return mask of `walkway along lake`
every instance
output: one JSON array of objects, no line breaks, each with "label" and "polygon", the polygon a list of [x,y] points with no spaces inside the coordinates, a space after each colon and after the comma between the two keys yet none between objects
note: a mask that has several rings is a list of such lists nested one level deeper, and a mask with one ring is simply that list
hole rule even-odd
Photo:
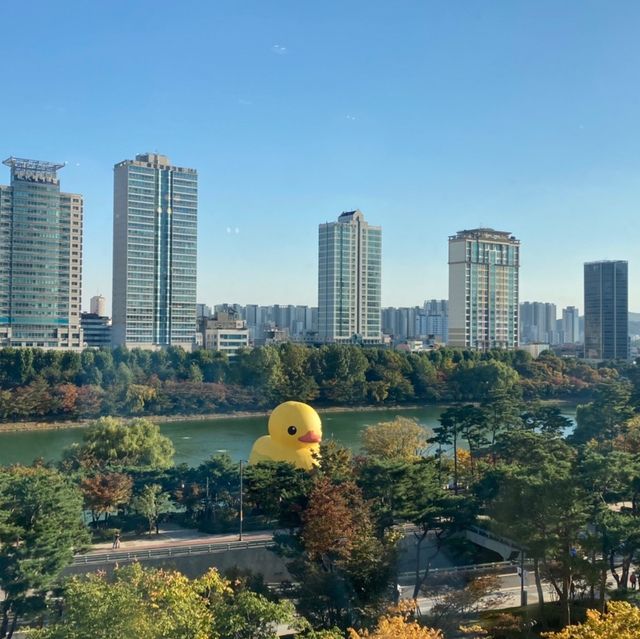
[{"label": "walkway along lake", "polygon": [[[226,452],[235,460],[247,459],[255,439],[267,433],[267,416],[255,417],[234,417],[210,420],[169,422],[160,424],[161,431],[173,441],[176,450],[175,464],[185,463],[195,467],[215,453]],[[416,419],[424,426],[431,428],[438,425],[438,417],[446,407],[442,405],[433,405],[420,408],[375,410],[369,411],[321,412],[324,439],[333,438],[338,442],[355,450],[360,448],[360,431],[369,425],[391,420],[397,415]],[[0,433],[0,466],[15,463],[29,464],[35,459],[41,457],[48,461],[57,461],[66,447],[82,438],[83,429],[78,428],[49,430],[5,432]],[[575,407],[562,405],[562,413],[573,420],[575,416]]]}]

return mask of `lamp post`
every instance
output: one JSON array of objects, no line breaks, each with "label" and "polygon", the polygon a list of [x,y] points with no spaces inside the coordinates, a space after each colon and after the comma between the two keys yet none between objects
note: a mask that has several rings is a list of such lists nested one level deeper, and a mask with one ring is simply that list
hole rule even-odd
[{"label": "lamp post", "polygon": [[524,549],[520,547],[520,576],[521,598],[521,606],[526,608],[528,601],[528,593],[525,587],[525,582],[524,559]]},{"label": "lamp post", "polygon": [[240,497],[239,520],[239,541],[243,541],[243,477],[244,461],[240,459]]}]

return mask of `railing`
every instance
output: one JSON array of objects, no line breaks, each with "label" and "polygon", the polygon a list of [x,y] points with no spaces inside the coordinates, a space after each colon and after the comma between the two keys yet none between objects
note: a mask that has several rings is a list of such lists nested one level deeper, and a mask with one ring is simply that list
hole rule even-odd
[{"label": "railing", "polygon": [[[508,561],[495,562],[476,564],[440,568],[431,568],[428,574],[448,574],[453,573],[476,572],[498,570],[504,568],[512,568],[516,569],[520,567],[520,562]],[[415,577],[415,571],[409,571],[397,574],[399,578]],[[533,561],[525,560],[524,565],[528,567],[533,565]]]},{"label": "railing", "polygon": [[468,526],[466,529],[476,534],[498,542],[510,547],[517,551],[521,550],[521,545],[514,541],[510,539],[493,533],[485,529],[472,525]]},{"label": "railing", "polygon": [[270,540],[257,540],[255,541],[241,541],[222,543],[165,546],[156,548],[135,549],[124,551],[115,550],[102,553],[94,553],[74,556],[73,565],[84,565],[100,563],[122,562],[149,559],[179,557],[216,553],[234,550],[245,550],[253,548],[263,548],[273,546],[274,542]]}]

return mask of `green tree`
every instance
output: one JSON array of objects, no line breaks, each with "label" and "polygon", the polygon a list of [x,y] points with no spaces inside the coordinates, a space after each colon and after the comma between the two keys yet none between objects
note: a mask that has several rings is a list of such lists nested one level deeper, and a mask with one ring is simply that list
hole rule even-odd
[{"label": "green tree", "polygon": [[312,365],[317,382],[320,388],[321,399],[328,403],[337,404],[355,404],[365,401],[366,393],[366,379],[365,374],[368,366],[368,362],[361,348],[349,345],[328,345],[322,347],[315,353]]},{"label": "green tree", "polygon": [[150,536],[155,527],[156,534],[159,534],[159,523],[162,516],[173,509],[171,497],[169,493],[164,491],[160,485],[156,484],[144,485],[140,494],[134,497],[132,503],[133,510],[144,516],[148,522],[148,531]]},{"label": "green tree", "polygon": [[291,464],[280,462],[262,462],[258,464],[247,466],[245,474],[245,492],[247,505],[254,508],[257,513],[271,520],[277,520],[280,525],[292,528],[299,526],[300,522],[300,515],[306,504],[312,481],[311,475],[306,471],[296,468]]},{"label": "green tree", "polygon": [[593,439],[599,442],[607,441],[612,442],[616,436],[623,432],[625,423],[634,416],[634,409],[631,403],[632,387],[628,381],[616,381],[603,384],[598,388],[593,401],[587,404],[578,406],[576,416],[577,425],[570,439],[574,444],[581,445]]},{"label": "green tree", "polygon": [[[126,639],[277,639],[276,630],[277,624],[294,624],[293,607],[289,602],[275,603],[249,590],[236,590],[213,569],[198,579],[190,580],[181,573],[148,568],[135,564],[116,569],[109,580],[104,573],[71,578],[64,587],[61,604],[65,616],[54,621],[45,628],[30,632],[32,639],[111,639],[115,637]],[[52,601],[52,614],[56,614],[57,606]]]},{"label": "green tree", "polygon": [[5,598],[1,605],[3,618],[0,627],[0,638],[11,636],[21,615],[41,599],[55,581],[64,567],[71,563],[74,553],[82,549],[88,541],[88,534],[82,523],[82,496],[79,490],[57,471],[41,466],[13,466],[0,469],[0,586],[5,593]]},{"label": "green tree", "polygon": [[175,449],[170,439],[160,433],[159,426],[148,420],[139,418],[127,422],[113,417],[103,417],[94,422],[83,434],[83,440],[79,446],[72,447],[66,451],[63,464],[71,467],[80,466],[104,469],[119,470],[128,468],[143,469],[165,469],[171,466]]},{"label": "green tree", "polygon": [[540,605],[544,602],[541,573],[549,580],[557,594],[567,624],[570,618],[571,594],[572,586],[582,567],[578,554],[580,538],[588,520],[589,506],[588,494],[576,479],[575,452],[562,440],[555,436],[517,429],[503,435],[498,447],[499,461],[495,469],[488,472],[480,489],[484,494],[487,511],[498,524],[500,532],[526,547],[528,556],[534,559],[534,572]]},{"label": "green tree", "polygon": [[463,406],[452,406],[443,411],[439,418],[439,425],[434,427],[434,436],[430,438],[430,442],[437,444],[438,448],[437,454],[441,468],[444,452],[444,448],[452,446],[453,468],[453,487],[456,495],[459,487],[458,458],[459,443],[462,437],[463,421]]},{"label": "green tree", "polygon": [[301,345],[289,342],[280,346],[279,354],[282,368],[283,378],[280,387],[280,394],[283,399],[310,402],[316,399],[319,394],[318,386],[310,371],[310,349]]}]

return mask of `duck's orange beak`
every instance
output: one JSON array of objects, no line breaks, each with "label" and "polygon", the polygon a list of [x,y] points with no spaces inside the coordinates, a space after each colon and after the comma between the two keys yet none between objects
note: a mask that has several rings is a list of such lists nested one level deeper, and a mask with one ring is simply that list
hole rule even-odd
[{"label": "duck's orange beak", "polygon": [[321,434],[314,431],[310,431],[297,439],[300,441],[306,443],[321,443]]}]

